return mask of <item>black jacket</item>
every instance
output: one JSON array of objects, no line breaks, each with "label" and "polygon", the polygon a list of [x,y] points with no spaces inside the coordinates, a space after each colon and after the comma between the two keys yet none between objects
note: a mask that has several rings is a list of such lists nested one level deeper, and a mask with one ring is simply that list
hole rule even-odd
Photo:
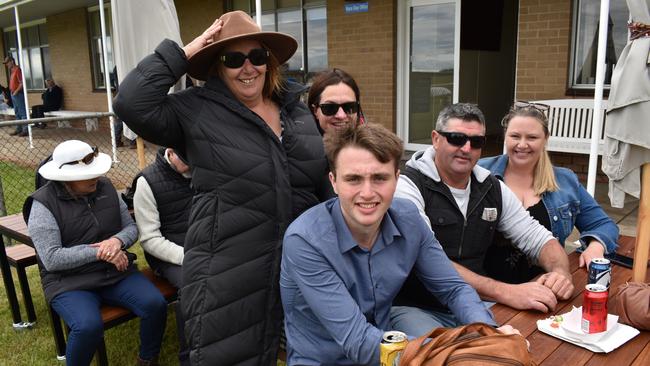
[{"label": "black jacket", "polygon": [[[485,255],[495,233],[501,214],[502,200],[500,183],[494,176],[490,175],[481,183],[471,174],[470,197],[467,210],[467,219],[463,216],[449,188],[443,182],[437,182],[415,169],[407,166],[401,173],[407,177],[418,187],[425,203],[425,213],[429,219],[433,232],[450,259],[476,273],[485,274],[483,266]],[[413,306],[440,311],[446,309],[424,286],[412,272],[402,288],[395,301],[395,305]],[[487,220],[481,217],[490,211],[494,213],[494,217]]]},{"label": "black jacket", "polygon": [[[163,236],[174,243],[180,246],[184,246],[185,238],[187,232],[189,216],[193,191],[190,186],[190,180],[174,170],[164,158],[165,148],[160,148],[157,154],[155,161],[141,172],[141,176],[145,178],[153,194],[156,204],[160,221],[160,231]],[[133,183],[137,182],[137,176]]]},{"label": "black jacket", "polygon": [[165,40],[123,80],[113,108],[121,119],[137,134],[152,142],[184,151],[192,168],[192,183],[196,191],[190,215],[190,223],[185,243],[181,305],[186,322],[186,333],[193,365],[275,365],[282,322],[281,306],[278,288],[282,238],[289,223],[301,213],[328,196],[327,167],[322,142],[311,113],[298,99],[304,88],[289,83],[284,94],[276,96],[284,129],[281,141],[261,118],[237,100],[219,78],[210,78],[204,87],[191,88],[175,94],[167,95],[168,89],[188,70],[187,61],[182,50],[173,41]]},{"label": "black jacket", "polygon": [[[23,217],[28,224],[33,200],[37,200],[47,208],[55,218],[61,235],[62,246],[67,248],[82,244],[95,243],[108,239],[122,230],[119,201],[116,190],[107,178],[101,177],[98,182],[96,191],[84,197],[74,198],[67,191],[62,183],[51,181],[29,196],[23,205]],[[63,271],[50,272],[39,262],[41,280],[46,299],[49,303],[56,295],[67,291],[89,289],[115,284],[137,270],[130,256],[130,264],[128,270],[123,272],[118,271],[113,264],[103,261],[96,261],[71,269]]]}]

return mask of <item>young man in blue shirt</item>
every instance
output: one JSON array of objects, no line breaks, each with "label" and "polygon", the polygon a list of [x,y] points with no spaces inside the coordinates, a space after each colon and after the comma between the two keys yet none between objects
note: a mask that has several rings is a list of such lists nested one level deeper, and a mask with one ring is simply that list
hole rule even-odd
[{"label": "young man in blue shirt", "polygon": [[[393,198],[399,175],[398,165],[403,150],[401,141],[393,133],[378,125],[369,124],[345,129],[340,132],[325,135],[325,146],[331,170],[330,180],[338,197],[320,204],[305,212],[291,224],[284,237],[280,285],[284,311],[289,365],[376,365],[379,361],[379,347],[383,333],[389,330],[389,315],[392,302],[413,268],[429,291],[450,309],[462,323],[481,322],[496,325],[491,313],[485,307],[474,290],[462,280],[413,204],[406,200]],[[513,332],[512,327],[506,326],[503,331]]]}]

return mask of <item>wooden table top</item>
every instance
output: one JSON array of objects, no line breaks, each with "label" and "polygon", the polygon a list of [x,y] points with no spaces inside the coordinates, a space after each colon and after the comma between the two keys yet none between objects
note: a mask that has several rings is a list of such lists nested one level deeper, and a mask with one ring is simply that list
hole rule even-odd
[{"label": "wooden table top", "polygon": [[29,236],[26,224],[21,213],[0,217],[0,234],[8,236],[20,242],[28,245],[33,246],[31,239]]},{"label": "wooden table top", "polygon": [[[643,331],[634,338],[614,351],[607,354],[601,353],[594,353],[588,350],[550,336],[537,330],[536,320],[544,319],[553,314],[562,314],[568,312],[574,306],[582,306],[583,292],[588,276],[586,270],[578,267],[579,254],[575,252],[569,255],[571,273],[573,274],[573,282],[576,288],[571,299],[559,303],[553,313],[543,313],[535,311],[524,311],[516,310],[501,304],[494,305],[492,309],[498,324],[510,324],[521,332],[530,341],[530,349],[533,360],[540,365],[590,365],[645,366],[650,365],[650,331]],[[0,217],[0,232],[28,245],[33,245],[27,231],[26,225],[21,214]],[[610,292],[608,304],[609,313],[616,313],[613,300],[617,294],[618,287],[632,279],[632,269],[613,264]],[[632,257],[634,253],[635,237],[620,236],[618,253]],[[650,272],[646,278],[646,282],[650,282]]]},{"label": "wooden table top", "polygon": [[[644,331],[617,349],[607,354],[603,353],[595,353],[548,335],[537,330],[536,321],[547,318],[552,314],[533,311],[520,311],[497,303],[492,309],[499,325],[509,324],[516,328],[529,340],[531,355],[534,361],[540,365],[588,365],[645,366],[650,365],[650,331]],[[579,254],[575,252],[569,255],[570,269],[573,275],[573,282],[576,288],[571,299],[558,303],[553,314],[562,314],[570,311],[574,305],[578,307],[582,305],[584,288],[587,282],[587,271],[578,267]],[[614,300],[619,286],[631,280],[632,276],[632,269],[613,264],[608,305],[608,312],[616,314],[615,304]],[[620,236],[618,253],[633,257],[635,237]],[[646,279],[650,279],[650,273]]]}]

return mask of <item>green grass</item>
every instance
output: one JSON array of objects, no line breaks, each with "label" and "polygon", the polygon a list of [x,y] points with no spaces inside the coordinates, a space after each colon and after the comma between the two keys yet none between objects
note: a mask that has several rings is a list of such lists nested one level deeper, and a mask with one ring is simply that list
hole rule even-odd
[{"label": "green grass", "polygon": [[22,206],[25,200],[34,190],[34,170],[22,167],[12,163],[0,161],[0,174],[2,185],[2,189],[4,193],[5,206],[8,214],[14,214],[22,211]]},{"label": "green grass", "polygon": [[[40,278],[36,266],[30,266],[27,271],[31,290],[37,316],[37,323],[32,329],[17,331],[12,328],[12,317],[4,288],[0,293],[0,358],[0,365],[65,365],[56,360],[56,355],[50,322],[40,282]],[[105,336],[108,358],[111,365],[134,365],[137,356],[139,341],[139,320],[137,318],[106,331]],[[174,309],[171,305],[168,312],[167,324],[160,357],[160,365],[177,365],[178,346],[174,313]],[[147,267],[141,246],[136,245],[130,250],[138,255],[139,268]],[[26,321],[26,314],[15,270],[13,276],[15,285],[18,293],[22,318]]]}]

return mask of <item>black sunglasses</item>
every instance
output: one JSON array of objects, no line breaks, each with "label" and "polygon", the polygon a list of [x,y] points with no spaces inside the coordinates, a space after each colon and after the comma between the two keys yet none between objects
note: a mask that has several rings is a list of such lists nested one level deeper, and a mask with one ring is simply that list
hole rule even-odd
[{"label": "black sunglasses", "polygon": [[445,137],[450,144],[459,147],[463,147],[469,140],[471,148],[476,149],[480,149],[485,145],[486,141],[486,136],[470,136],[463,133],[455,132],[450,132],[436,131],[441,135]]},{"label": "black sunglasses", "polygon": [[513,109],[526,108],[532,108],[537,110],[543,113],[547,113],[550,109],[550,106],[546,104],[530,102],[526,101],[516,101],[513,106]]},{"label": "black sunglasses", "polygon": [[226,67],[231,68],[238,68],[242,67],[246,59],[249,59],[252,65],[257,66],[261,66],[267,64],[271,53],[267,50],[262,48],[255,48],[250,51],[247,55],[241,52],[227,52],[220,56],[220,59]]},{"label": "black sunglasses", "polygon": [[336,114],[341,107],[346,115],[350,115],[358,112],[359,108],[359,102],[355,101],[353,102],[349,102],[341,104],[333,103],[327,103],[319,104],[318,106],[321,110],[322,113],[326,116],[332,116]]},{"label": "black sunglasses", "polygon": [[94,158],[97,157],[99,152],[98,147],[94,147],[92,152],[83,157],[82,159],[74,161],[64,163],[59,166],[59,170],[60,169],[65,165],[75,165],[81,163],[88,165],[93,162]]}]

